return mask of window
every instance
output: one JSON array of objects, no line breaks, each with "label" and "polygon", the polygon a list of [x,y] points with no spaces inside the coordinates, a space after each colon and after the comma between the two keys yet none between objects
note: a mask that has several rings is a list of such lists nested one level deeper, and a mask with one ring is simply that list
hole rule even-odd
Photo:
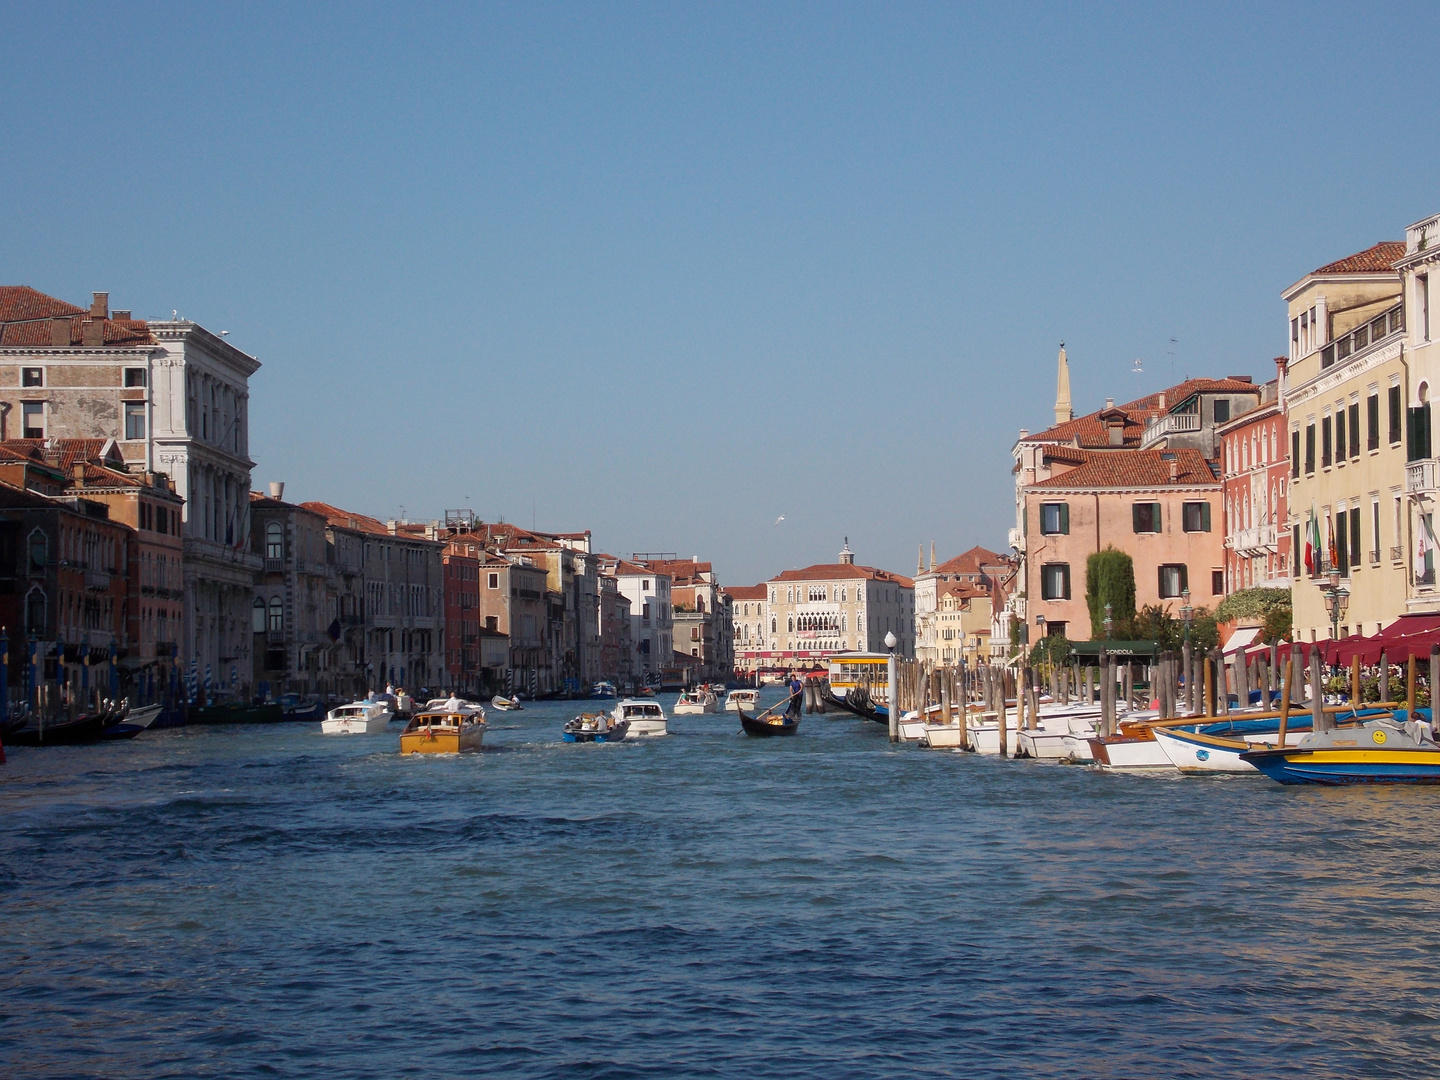
[{"label": "window", "polygon": [[254,633],[263,633],[266,628],[266,605],[264,600],[258,597],[254,601],[252,607],[252,629]]},{"label": "window", "polygon": [[47,629],[47,607],[46,596],[43,590],[36,586],[29,591],[26,598],[26,628],[28,632],[37,636],[44,636]]},{"label": "window", "polygon": [[1421,405],[1407,410],[1407,434],[1408,438],[1407,461],[1422,460],[1431,456],[1430,421],[1430,405],[1428,401]]},{"label": "window", "polygon": [[1349,456],[1357,459],[1360,455],[1360,407],[1358,401],[1354,401],[1348,406],[1349,428]]},{"label": "window", "polygon": [[1330,416],[1326,415],[1321,420],[1321,468],[1329,468],[1332,463],[1333,434]]},{"label": "window", "polygon": [[1334,420],[1335,430],[1335,450],[1334,457],[1336,464],[1344,464],[1346,457],[1347,438],[1346,423],[1346,413],[1342,405],[1337,410]]},{"label": "window", "polygon": [[283,630],[283,607],[282,600],[278,597],[273,597],[269,603],[269,631],[274,632],[279,632]]},{"label": "window", "polygon": [[698,641],[700,638],[700,629],[697,625],[696,627],[691,627],[691,631],[690,636],[692,641]]},{"label": "window", "polygon": [[1215,424],[1221,424],[1229,421],[1230,417],[1231,402],[1227,399],[1216,399],[1213,403],[1213,419]]},{"label": "window", "polygon": [[1138,533],[1157,533],[1162,531],[1161,504],[1148,502],[1132,504],[1132,514],[1133,532]]},{"label": "window", "polygon": [[1398,384],[1388,387],[1388,441],[1392,446],[1400,443],[1402,436],[1402,404],[1401,389]]},{"label": "window", "polygon": [[124,407],[125,440],[143,440],[146,436],[146,423],[145,404],[141,402],[125,402]]},{"label": "window", "polygon": [[270,521],[266,527],[266,558],[275,560],[284,559],[284,541],[282,525],[276,521]]},{"label": "window", "polygon": [[1370,560],[1372,564],[1378,564],[1380,560],[1381,541],[1380,536],[1380,505],[1379,500],[1375,498],[1372,502],[1372,510],[1373,546]]},{"label": "window", "polygon": [[145,368],[124,368],[124,386],[128,388],[144,388],[147,384],[147,373]]},{"label": "window", "polygon": [[647,579],[642,579],[642,591],[650,591],[650,581]]},{"label": "window", "polygon": [[1358,567],[1361,563],[1361,512],[1358,505],[1349,510],[1350,526],[1350,562],[1352,567]]},{"label": "window", "polygon": [[1043,564],[1041,571],[1042,598],[1046,600],[1071,599],[1070,576],[1070,568],[1068,563]]},{"label": "window", "polygon": [[1312,475],[1315,470],[1315,426],[1313,423],[1306,426],[1305,433],[1305,451],[1304,458],[1306,475]]},{"label": "window", "polygon": [[1068,503],[1045,503],[1040,506],[1040,522],[1042,535],[1069,534],[1069,522]]},{"label": "window", "polygon": [[42,531],[36,529],[30,534],[29,547],[29,564],[31,573],[43,573],[48,562],[48,539]]},{"label": "window", "polygon": [[1183,522],[1182,527],[1185,532],[1211,532],[1211,510],[1209,502],[1186,502],[1183,506]]},{"label": "window", "polygon": [[44,423],[44,402],[23,402],[22,407],[22,437],[28,439],[41,439],[45,438]]},{"label": "window", "polygon": [[1223,595],[1224,591],[1224,573],[1223,569],[1212,569],[1212,595]]},{"label": "window", "polygon": [[1301,548],[1300,533],[1301,526],[1297,523],[1292,528],[1292,562],[1295,569],[1294,576],[1299,577],[1299,569],[1303,555],[1303,549]]},{"label": "window", "polygon": [[1300,454],[1300,431],[1297,429],[1291,432],[1291,478],[1299,478],[1300,463],[1301,459]]},{"label": "window", "polygon": [[1420,340],[1426,342],[1430,341],[1430,327],[1429,308],[1430,296],[1428,275],[1417,275],[1417,304],[1419,311],[1419,322]]},{"label": "window", "polygon": [[1158,568],[1159,597],[1164,598],[1176,598],[1181,596],[1188,587],[1188,573],[1186,564],[1165,564]]},{"label": "window", "polygon": [[498,572],[488,572],[487,585],[488,589],[495,590],[499,588],[499,576]]},{"label": "window", "polygon": [[1341,575],[1348,575],[1350,567],[1350,548],[1348,540],[1348,527],[1349,517],[1343,508],[1337,510],[1334,521],[1334,538],[1338,563],[1336,568]]},{"label": "window", "polygon": [[22,371],[22,387],[41,387],[44,385],[42,368],[24,368]]},{"label": "window", "polygon": [[1378,392],[1369,395],[1367,399],[1367,449],[1372,450],[1378,450],[1380,443],[1380,420],[1379,397]]}]

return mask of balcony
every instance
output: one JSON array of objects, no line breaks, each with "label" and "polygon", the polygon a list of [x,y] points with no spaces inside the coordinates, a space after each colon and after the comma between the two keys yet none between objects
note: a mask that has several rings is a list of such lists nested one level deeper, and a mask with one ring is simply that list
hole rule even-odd
[{"label": "balcony", "polygon": [[1391,308],[1347,334],[1321,348],[1321,369],[1324,370],[1355,355],[1373,345],[1404,330],[1404,311],[1402,303]]},{"label": "balcony", "polygon": [[266,558],[264,561],[264,573],[283,573],[285,569],[285,560],[282,558]]},{"label": "balcony", "polygon": [[111,575],[103,571],[86,569],[84,573],[84,585],[87,590],[100,591],[106,591],[110,588]]},{"label": "balcony", "polygon": [[1437,490],[1437,460],[1432,457],[1408,462],[1406,466],[1406,494],[1413,495],[1433,493]]},{"label": "balcony", "polygon": [[1233,535],[1233,547],[1237,554],[1248,557],[1260,557],[1278,551],[1277,528],[1273,523],[1235,531]]},{"label": "balcony", "polygon": [[1195,433],[1201,431],[1201,418],[1198,412],[1192,413],[1174,413],[1155,418],[1147,425],[1142,438],[1142,448],[1150,447],[1160,440],[1176,434]]}]

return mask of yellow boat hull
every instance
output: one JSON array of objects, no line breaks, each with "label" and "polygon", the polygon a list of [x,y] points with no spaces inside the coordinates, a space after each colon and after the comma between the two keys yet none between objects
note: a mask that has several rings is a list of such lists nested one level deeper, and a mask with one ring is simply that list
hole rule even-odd
[{"label": "yellow boat hull", "polygon": [[458,731],[427,729],[402,733],[400,737],[400,750],[402,755],[415,754],[451,754],[480,750],[483,741],[484,727],[477,724]]}]

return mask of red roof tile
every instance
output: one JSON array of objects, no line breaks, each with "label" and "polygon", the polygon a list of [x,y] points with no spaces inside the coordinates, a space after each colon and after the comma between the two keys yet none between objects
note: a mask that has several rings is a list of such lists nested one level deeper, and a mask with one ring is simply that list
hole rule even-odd
[{"label": "red roof tile", "polygon": [[379,520],[369,516],[349,511],[318,501],[309,501],[298,505],[325,518],[331,526],[369,533],[376,535],[391,536],[389,529]]},{"label": "red roof tile", "polygon": [[729,587],[721,590],[733,600],[744,601],[763,601],[767,599],[768,591],[764,584],[740,587]]},{"label": "red roof tile", "polygon": [[1370,273],[1381,273],[1392,272],[1393,263],[1406,254],[1406,241],[1385,241],[1380,242],[1365,250],[1328,264],[1312,272],[1314,275]]},{"label": "red roof tile", "polygon": [[1004,556],[977,546],[939,565],[932,572],[946,574],[981,574],[989,570],[1010,569],[1010,560]]},{"label": "red roof tile", "polygon": [[892,583],[908,588],[913,588],[913,580],[898,574],[876,568],[852,564],[836,563],[838,564],[816,564],[802,569],[785,571],[769,580],[774,581],[817,581],[861,578]]},{"label": "red roof tile", "polygon": [[[1089,454],[1087,463],[1057,476],[1027,486],[1026,490],[1047,489],[1147,488],[1194,485],[1220,485],[1210,464],[1200,451],[1194,449],[1117,451]],[[1169,477],[1172,458],[1177,470],[1176,480]]]},{"label": "red roof tile", "polygon": [[[90,320],[89,311],[42,293],[28,286],[0,286],[0,347],[51,347],[51,319],[64,317],[69,319],[69,345],[76,346],[83,344],[84,324]],[[119,347],[144,345],[157,343],[144,320],[103,319],[103,342],[105,346]]]},{"label": "red roof tile", "polygon": [[[1124,447],[1138,446],[1146,424],[1152,419],[1167,414],[1198,393],[1253,393],[1259,395],[1261,388],[1253,382],[1230,378],[1214,379],[1195,378],[1114,408],[1124,414]],[[1100,416],[1108,410],[1098,410],[1024,438],[1025,442],[1077,443],[1082,447],[1097,449],[1110,446],[1108,428]],[[1164,407],[1160,404],[1163,395]]]}]

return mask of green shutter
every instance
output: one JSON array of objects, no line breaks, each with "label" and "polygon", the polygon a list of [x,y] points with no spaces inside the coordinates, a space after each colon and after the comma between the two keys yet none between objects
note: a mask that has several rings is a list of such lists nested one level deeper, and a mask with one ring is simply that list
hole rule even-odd
[{"label": "green shutter", "polygon": [[1163,531],[1162,527],[1161,504],[1157,502],[1152,504],[1152,528],[1155,533],[1159,533]]},{"label": "green shutter", "polygon": [[1069,514],[1068,502],[1060,504],[1059,521],[1059,533],[1068,535],[1070,531]]},{"label": "green shutter", "polygon": [[1188,566],[1185,564],[1179,564],[1180,574],[1180,585],[1182,593],[1188,590]]},{"label": "green shutter", "polygon": [[1062,593],[1063,599],[1070,600],[1071,598],[1070,568],[1068,563],[1062,565],[1063,592]]},{"label": "green shutter", "polygon": [[1141,532],[1141,508],[1142,504],[1137,503],[1132,505],[1132,531],[1136,533]]},{"label": "green shutter", "polygon": [[1203,532],[1211,532],[1211,507],[1208,501],[1201,504],[1201,528]]}]

